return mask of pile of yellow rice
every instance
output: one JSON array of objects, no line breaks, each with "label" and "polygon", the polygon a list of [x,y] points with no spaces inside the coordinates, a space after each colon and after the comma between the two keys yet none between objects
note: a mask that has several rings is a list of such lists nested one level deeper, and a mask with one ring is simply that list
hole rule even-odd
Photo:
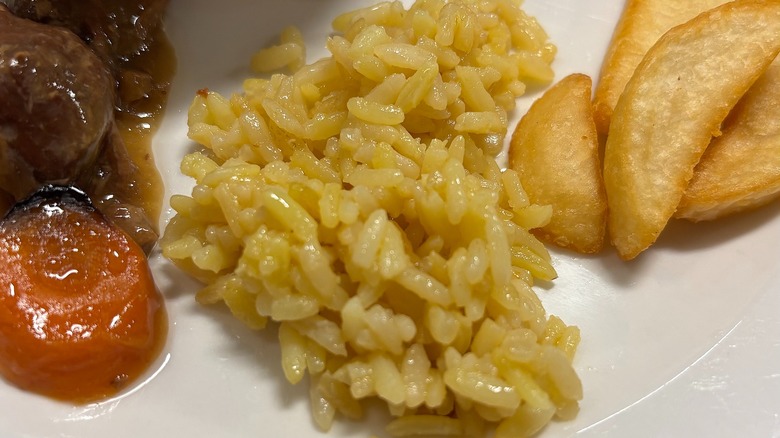
[{"label": "pile of yellow rice", "polygon": [[332,22],[336,34],[326,41],[330,56],[306,66],[302,34],[293,28],[283,32],[280,45],[262,50],[251,61],[255,70],[286,68],[292,73],[245,80],[242,93],[227,98],[206,90],[198,92],[189,111],[189,136],[206,148],[185,157],[180,169],[197,182],[190,196],[174,196],[170,203],[177,213],[167,228],[162,243],[163,254],[206,284],[197,297],[201,303],[224,302],[238,319],[259,330],[272,320],[278,327],[284,373],[290,382],[299,383],[308,373],[314,421],[327,430],[337,414],[359,419],[364,398],[383,399],[394,419],[386,428],[392,436],[483,436],[492,429],[497,437],[522,437],[537,432],[554,417],[569,418],[576,414],[583,389],[571,363],[579,338],[579,330],[546,313],[531,286],[535,278],[547,281],[556,277],[545,247],[527,231],[548,222],[551,208],[530,204],[514,170],[501,170],[495,160],[507,134],[507,115],[529,83],[549,83],[555,49],[538,23],[511,0],[420,0],[407,9],[399,2],[388,2],[344,14]]}]

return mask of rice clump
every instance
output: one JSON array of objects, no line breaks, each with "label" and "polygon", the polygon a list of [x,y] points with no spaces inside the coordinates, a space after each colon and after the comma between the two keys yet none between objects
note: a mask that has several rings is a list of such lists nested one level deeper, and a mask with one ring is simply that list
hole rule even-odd
[{"label": "rice clump", "polygon": [[270,319],[278,328],[284,374],[291,383],[298,383],[308,374],[313,417],[318,426],[327,431],[337,413],[352,419],[362,417],[362,399],[381,398],[394,418],[386,429],[393,436],[484,436],[492,429],[497,438],[533,435],[553,418],[571,418],[576,414],[583,387],[571,364],[579,339],[579,330],[546,313],[532,287],[534,278],[549,281],[556,277],[547,249],[527,230],[546,224],[552,214],[549,206],[530,205],[514,170],[502,170],[495,160],[507,134],[507,115],[529,83],[549,83],[555,49],[538,23],[511,0],[420,0],[407,9],[399,2],[386,2],[338,16],[333,23],[335,34],[326,41],[330,56],[306,65],[302,36],[294,27],[284,31],[279,45],[259,51],[251,61],[253,69],[288,69],[292,72],[245,80],[242,91],[227,98],[207,90],[198,91],[189,111],[189,136],[206,148],[183,158],[181,170],[196,181],[191,196],[174,195],[170,202],[176,213],[162,239],[163,254],[206,285],[196,296],[200,303],[224,302],[235,316],[254,329],[264,328]]}]

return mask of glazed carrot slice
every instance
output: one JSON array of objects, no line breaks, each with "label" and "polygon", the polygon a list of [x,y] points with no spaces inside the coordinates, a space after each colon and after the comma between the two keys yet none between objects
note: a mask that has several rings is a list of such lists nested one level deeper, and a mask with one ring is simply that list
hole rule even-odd
[{"label": "glazed carrot slice", "polygon": [[163,305],[141,248],[97,211],[84,194],[71,188],[48,187],[12,209],[0,225],[0,373],[5,379],[21,388],[59,399],[82,402],[103,398],[119,392],[142,373],[159,352],[166,331]]}]

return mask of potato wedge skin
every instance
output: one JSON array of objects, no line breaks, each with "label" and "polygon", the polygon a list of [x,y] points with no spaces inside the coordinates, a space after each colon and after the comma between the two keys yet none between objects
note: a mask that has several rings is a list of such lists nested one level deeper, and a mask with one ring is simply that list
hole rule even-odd
[{"label": "potato wedge skin", "polygon": [[706,12],[666,33],[648,52],[628,83],[615,108],[605,149],[604,176],[609,208],[608,228],[612,242],[622,259],[631,260],[654,242],[674,213],[693,174],[693,170],[713,136],[719,134],[719,126],[731,109],[752,84],[766,69],[780,50],[780,1],[743,0],[726,4]]},{"label": "potato wedge skin", "polygon": [[616,104],[628,81],[646,53],[661,36],[673,27],[685,23],[699,14],[727,2],[727,0],[628,0],[614,33],[603,62],[594,95],[594,117],[598,131],[603,135],[607,135],[612,115]]},{"label": "potato wedge skin", "polygon": [[509,166],[517,171],[521,182],[532,203],[552,205],[553,213],[549,225],[532,231],[541,239],[581,253],[596,253],[602,249],[605,235],[607,208],[601,169],[598,138],[592,112],[591,98],[592,82],[590,77],[582,74],[574,74],[564,78],[548,90],[532,106],[516,127],[510,142],[509,155]]},{"label": "potato wedge skin", "polygon": [[726,119],[722,127],[723,135],[714,139],[695,168],[693,176],[674,216],[694,221],[711,220],[741,211],[755,208],[766,204],[780,197],[780,58],[778,58],[745,94]]}]

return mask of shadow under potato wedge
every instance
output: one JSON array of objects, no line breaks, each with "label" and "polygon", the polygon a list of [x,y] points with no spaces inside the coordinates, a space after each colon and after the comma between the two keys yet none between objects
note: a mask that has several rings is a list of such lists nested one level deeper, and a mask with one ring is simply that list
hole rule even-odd
[{"label": "shadow under potato wedge", "polygon": [[605,147],[604,176],[609,208],[608,227],[612,242],[622,259],[631,260],[654,242],[676,210],[696,166],[713,136],[719,134],[719,127],[731,109],[769,65],[780,50],[780,1],[745,0],[726,4],[708,11],[666,33],[648,52],[632,76],[616,105]]},{"label": "shadow under potato wedge", "polygon": [[534,229],[533,233],[543,240],[583,253],[595,253],[602,250],[605,232],[607,209],[599,153],[598,137],[593,119],[591,100],[592,78],[582,74],[573,74],[564,78],[545,92],[543,96],[534,102],[527,113],[518,124],[511,139],[509,151],[509,166],[516,171],[531,203],[552,206],[553,212],[550,222],[546,226]]},{"label": "shadow under potato wedge", "polygon": [[700,161],[677,209],[675,216],[693,221],[710,220],[764,205],[780,197],[780,58],[778,58],[747,92],[728,116],[722,127],[723,135],[714,138]]}]

